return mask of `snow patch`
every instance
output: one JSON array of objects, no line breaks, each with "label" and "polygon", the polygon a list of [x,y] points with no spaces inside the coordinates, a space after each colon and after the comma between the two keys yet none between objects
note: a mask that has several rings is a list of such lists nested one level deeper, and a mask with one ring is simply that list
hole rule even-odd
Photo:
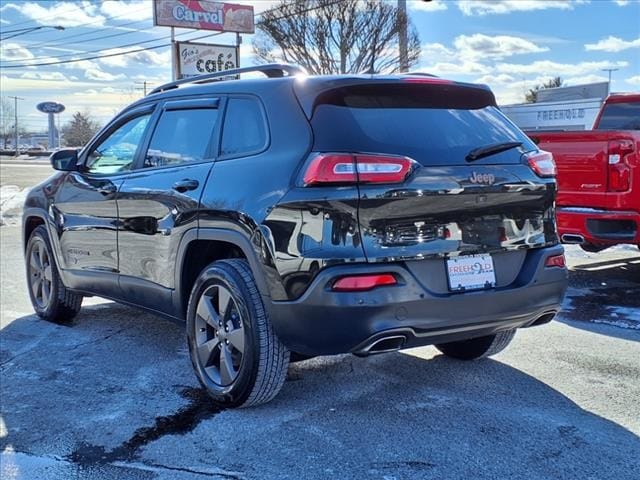
[{"label": "snow patch", "polygon": [[0,187],[0,226],[11,225],[19,225],[24,203],[27,195],[30,189],[26,188],[22,189],[15,185],[5,185]]}]

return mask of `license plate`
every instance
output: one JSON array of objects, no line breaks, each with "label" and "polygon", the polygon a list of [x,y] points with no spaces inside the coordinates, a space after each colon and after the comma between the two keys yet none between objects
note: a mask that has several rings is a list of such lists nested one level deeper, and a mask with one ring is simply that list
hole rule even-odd
[{"label": "license plate", "polygon": [[447,260],[447,270],[450,291],[462,291],[487,288],[494,287],[496,282],[493,261],[491,255],[487,254],[482,254],[478,255],[462,256]]}]

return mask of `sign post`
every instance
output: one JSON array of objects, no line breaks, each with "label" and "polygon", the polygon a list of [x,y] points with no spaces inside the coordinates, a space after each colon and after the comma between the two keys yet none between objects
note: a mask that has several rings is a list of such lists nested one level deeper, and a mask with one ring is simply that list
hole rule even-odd
[{"label": "sign post", "polygon": [[48,148],[53,148],[56,143],[56,137],[58,137],[58,145],[59,147],[60,139],[59,132],[57,132],[54,115],[62,112],[65,110],[65,106],[61,104],[54,102],[43,102],[36,106],[37,110],[48,115]]}]

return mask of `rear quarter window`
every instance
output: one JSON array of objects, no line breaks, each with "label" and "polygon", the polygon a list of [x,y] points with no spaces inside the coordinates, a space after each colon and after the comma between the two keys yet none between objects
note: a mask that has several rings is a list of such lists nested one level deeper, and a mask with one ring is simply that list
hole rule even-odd
[{"label": "rear quarter window", "polygon": [[249,97],[233,97],[228,100],[223,128],[221,144],[220,157],[226,157],[247,155],[259,152],[265,148],[268,140],[266,124],[261,105],[257,99]]}]

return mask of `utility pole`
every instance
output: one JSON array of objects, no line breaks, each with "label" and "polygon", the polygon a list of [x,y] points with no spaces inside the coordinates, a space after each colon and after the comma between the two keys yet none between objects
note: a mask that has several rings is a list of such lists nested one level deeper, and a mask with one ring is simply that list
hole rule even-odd
[{"label": "utility pole", "polygon": [[18,142],[19,138],[18,127],[18,100],[23,100],[25,99],[20,97],[14,96],[7,96],[14,99],[14,137],[15,157],[19,157],[19,151]]},{"label": "utility pole", "polygon": [[612,72],[620,70],[617,68],[609,68],[607,69],[602,69],[602,71],[608,72],[608,81],[607,94],[608,96],[611,92],[611,84]]},{"label": "utility pole", "polygon": [[400,72],[407,72],[409,67],[408,62],[408,24],[406,0],[398,0],[397,5],[399,21],[399,50]]},{"label": "utility pole", "polygon": [[[146,80],[142,82],[136,82],[134,83],[139,85],[142,84],[143,86],[142,91],[143,89],[144,96],[147,96],[147,84],[148,83]],[[136,88],[136,90],[140,90],[140,88]]]}]

